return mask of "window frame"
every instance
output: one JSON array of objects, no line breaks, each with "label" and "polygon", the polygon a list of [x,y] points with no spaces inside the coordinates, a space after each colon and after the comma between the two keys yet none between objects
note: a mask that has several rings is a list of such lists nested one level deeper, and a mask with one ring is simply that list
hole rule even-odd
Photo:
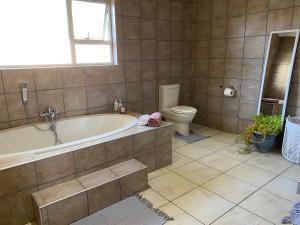
[{"label": "window frame", "polygon": [[[22,65],[10,65],[8,66],[4,65],[0,65],[0,70],[21,69],[56,68],[72,67],[93,66],[99,66],[116,65],[118,64],[117,47],[116,34],[115,17],[114,0],[66,0],[66,10],[68,29],[71,57],[71,63],[65,64],[44,64]],[[108,16],[110,20],[109,23],[109,32],[110,40],[106,41],[104,40],[91,40],[75,39],[74,34],[73,20],[72,9],[72,1],[90,2],[97,3],[106,3],[107,5]],[[110,62],[96,63],[76,63],[76,54],[75,45],[77,44],[102,44],[109,45],[111,54]]]}]

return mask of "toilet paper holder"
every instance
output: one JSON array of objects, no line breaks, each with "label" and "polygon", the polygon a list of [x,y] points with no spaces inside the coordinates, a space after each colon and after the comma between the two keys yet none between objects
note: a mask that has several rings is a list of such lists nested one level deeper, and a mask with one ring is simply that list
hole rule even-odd
[{"label": "toilet paper holder", "polygon": [[231,87],[225,87],[224,90],[224,96],[227,97],[234,97],[235,93],[235,90],[233,86],[229,86]]}]

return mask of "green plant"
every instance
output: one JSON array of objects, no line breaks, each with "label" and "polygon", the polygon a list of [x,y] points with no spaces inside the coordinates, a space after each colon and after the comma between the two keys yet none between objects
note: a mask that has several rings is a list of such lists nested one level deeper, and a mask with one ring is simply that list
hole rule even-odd
[{"label": "green plant", "polygon": [[263,137],[262,141],[264,140],[266,136],[271,135],[279,135],[282,130],[282,119],[281,115],[265,115],[261,114],[254,117],[254,123],[248,126],[245,130],[240,136],[237,140],[238,143],[243,143],[247,145],[249,147],[247,147],[240,153],[245,154],[247,154],[250,150],[249,145],[250,146],[255,143],[254,142],[252,137],[254,132],[260,133]]}]

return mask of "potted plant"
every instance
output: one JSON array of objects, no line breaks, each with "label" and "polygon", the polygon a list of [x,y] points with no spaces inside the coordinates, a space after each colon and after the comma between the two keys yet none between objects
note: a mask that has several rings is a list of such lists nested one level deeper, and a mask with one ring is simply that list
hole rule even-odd
[{"label": "potted plant", "polygon": [[248,152],[249,150],[249,146],[250,146],[254,145],[259,152],[269,152],[276,146],[276,142],[277,136],[281,133],[282,129],[282,119],[281,115],[265,115],[261,114],[254,117],[254,123],[247,127],[242,135],[241,134],[240,140],[242,140],[248,147]]}]

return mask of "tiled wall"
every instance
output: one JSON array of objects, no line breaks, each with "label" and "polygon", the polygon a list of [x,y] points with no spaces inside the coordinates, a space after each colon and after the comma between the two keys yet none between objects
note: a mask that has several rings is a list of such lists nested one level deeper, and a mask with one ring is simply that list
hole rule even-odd
[{"label": "tiled wall", "polygon": [[[194,102],[199,111],[196,119],[200,123],[232,132],[236,132],[242,129],[249,123],[256,112],[260,90],[261,79],[263,60],[268,41],[268,35],[270,31],[296,28],[300,28],[300,0],[293,0],[198,0],[197,3],[195,54],[194,65],[195,89],[195,97]],[[300,65],[300,59],[297,58],[290,93],[288,107],[288,113],[292,115],[300,115],[300,87],[299,83]],[[229,98],[223,97],[221,86],[227,87],[232,86],[237,90],[237,95],[233,98]]]},{"label": "tiled wall", "polygon": [[13,70],[2,71],[0,82],[0,128],[7,128],[28,123],[21,101],[19,85],[21,80],[29,81],[29,103],[28,108],[29,116],[36,120],[40,112],[45,110],[48,105],[52,105],[59,109],[63,116],[68,116],[111,111],[114,98],[121,98],[129,110],[139,112],[148,112],[155,111],[158,105],[157,96],[157,84],[181,83],[181,103],[188,104],[193,104],[192,59],[194,14],[192,2],[185,0],[115,0],[116,10],[117,41],[119,62],[119,66],[107,66],[72,68]]}]

